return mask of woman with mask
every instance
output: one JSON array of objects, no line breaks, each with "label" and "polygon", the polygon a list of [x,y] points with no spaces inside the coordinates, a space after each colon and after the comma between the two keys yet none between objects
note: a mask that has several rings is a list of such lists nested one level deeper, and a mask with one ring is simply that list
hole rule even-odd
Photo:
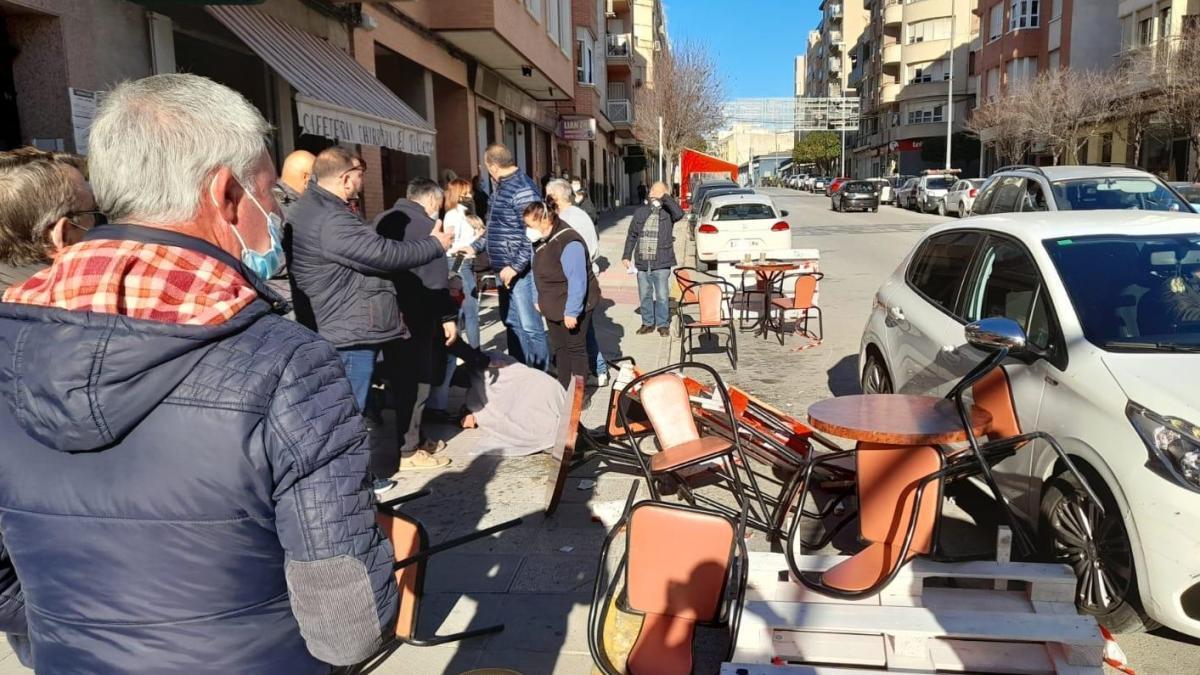
[{"label": "woman with mask", "polygon": [[[469,218],[475,215],[471,183],[461,178],[449,181],[445,191],[443,225],[446,231],[454,234],[454,241],[449,251],[461,250],[472,245],[478,237],[478,233]],[[464,297],[460,315],[463,324],[467,342],[473,347],[478,347],[480,343],[480,333],[478,313],[479,301],[476,291],[476,279],[471,258],[463,258],[459,264],[450,252],[452,273],[457,266],[457,275],[461,277]]]},{"label": "woman with mask", "polygon": [[558,217],[557,204],[552,200],[530,203],[523,212],[527,238],[535,245],[532,268],[540,310],[549,325],[550,350],[556,364],[559,383],[566,388],[575,374],[587,379],[589,371],[586,336],[591,316],[599,297],[598,284],[592,272],[587,249],[581,236]]}]

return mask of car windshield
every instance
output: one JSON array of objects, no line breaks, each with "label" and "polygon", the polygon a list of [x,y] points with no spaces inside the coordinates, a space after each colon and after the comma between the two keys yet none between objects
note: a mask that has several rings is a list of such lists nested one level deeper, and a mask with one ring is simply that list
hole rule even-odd
[{"label": "car windshield", "polygon": [[776,217],[773,209],[770,205],[758,203],[739,203],[717,207],[713,220],[718,221],[749,220],[771,219]]},{"label": "car windshield", "polygon": [[1130,176],[1114,178],[1094,178],[1056,181],[1051,184],[1058,210],[1120,210],[1125,209],[1159,211],[1193,211],[1190,206],[1183,202],[1162,183],[1151,177]]},{"label": "car windshield", "polygon": [[926,184],[927,189],[947,189],[954,183],[955,179],[948,177],[932,177],[927,179]]},{"label": "car windshield", "polygon": [[1103,236],[1049,239],[1044,244],[1062,279],[1088,341],[1108,351],[1166,352],[1200,351],[1200,234],[1180,235]]}]

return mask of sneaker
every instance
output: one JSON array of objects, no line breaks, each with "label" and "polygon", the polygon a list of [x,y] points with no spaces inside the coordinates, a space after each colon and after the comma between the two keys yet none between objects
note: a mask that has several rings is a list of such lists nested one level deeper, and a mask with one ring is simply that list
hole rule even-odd
[{"label": "sneaker", "polygon": [[605,387],[609,385],[609,375],[606,373],[596,375],[596,386],[600,388]]},{"label": "sneaker", "polygon": [[444,440],[427,440],[419,446],[419,449],[427,452],[432,455],[445,450],[447,446]]},{"label": "sneaker", "polygon": [[396,487],[397,483],[396,481],[384,478],[376,478],[372,483],[372,490],[377,495],[381,495]]},{"label": "sneaker", "polygon": [[670,332],[669,327],[659,327],[658,332],[660,336],[665,337],[669,336]]},{"label": "sneaker", "polygon": [[400,471],[429,470],[434,470],[443,468],[447,466],[451,463],[451,459],[435,457],[427,451],[422,449],[419,449],[409,454],[402,456],[400,463]]},{"label": "sneaker", "polygon": [[649,325],[642,325],[636,332],[637,335],[643,335],[648,334],[654,331],[654,327]]}]

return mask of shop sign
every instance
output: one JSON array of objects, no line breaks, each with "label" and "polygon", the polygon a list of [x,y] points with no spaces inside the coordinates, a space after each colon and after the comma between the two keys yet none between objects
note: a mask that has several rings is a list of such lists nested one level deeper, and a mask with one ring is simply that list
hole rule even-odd
[{"label": "shop sign", "polygon": [[906,140],[892,141],[888,144],[888,149],[890,153],[901,152],[906,152],[920,150],[923,144],[922,140],[918,139],[904,139]]},{"label": "shop sign", "polygon": [[326,104],[297,95],[296,99],[297,113],[303,133],[320,136],[341,142],[362,144],[383,147],[414,155],[432,156],[434,146],[434,135],[425,131],[414,129],[386,120]]},{"label": "shop sign", "polygon": [[592,141],[596,139],[597,133],[597,123],[593,117],[573,115],[560,117],[557,127],[557,134],[559,138],[569,141]]}]

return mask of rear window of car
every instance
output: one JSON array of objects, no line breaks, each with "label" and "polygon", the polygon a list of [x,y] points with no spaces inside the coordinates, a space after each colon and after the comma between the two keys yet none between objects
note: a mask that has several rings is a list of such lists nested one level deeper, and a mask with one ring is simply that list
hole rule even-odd
[{"label": "rear window of car", "polygon": [[1162,211],[1177,210],[1188,212],[1192,211],[1190,206],[1182,202],[1162,183],[1151,177],[1122,177],[1055,181],[1051,184],[1058,210],[1106,210],[1119,209]]},{"label": "rear window of car", "polygon": [[772,219],[776,217],[774,210],[770,205],[758,203],[740,203],[717,207],[713,220],[720,221]]},{"label": "rear window of car", "polygon": [[961,285],[966,277],[969,265],[982,236],[977,232],[949,232],[931,237],[921,246],[909,268],[907,278],[912,287],[948,313],[954,314]]},{"label": "rear window of car", "polygon": [[875,190],[875,186],[873,183],[865,181],[854,181],[846,184],[843,189],[848,192],[861,193],[873,193]]},{"label": "rear window of car", "polygon": [[931,177],[926,179],[926,185],[927,189],[948,189],[953,184],[954,179],[946,177]]}]

